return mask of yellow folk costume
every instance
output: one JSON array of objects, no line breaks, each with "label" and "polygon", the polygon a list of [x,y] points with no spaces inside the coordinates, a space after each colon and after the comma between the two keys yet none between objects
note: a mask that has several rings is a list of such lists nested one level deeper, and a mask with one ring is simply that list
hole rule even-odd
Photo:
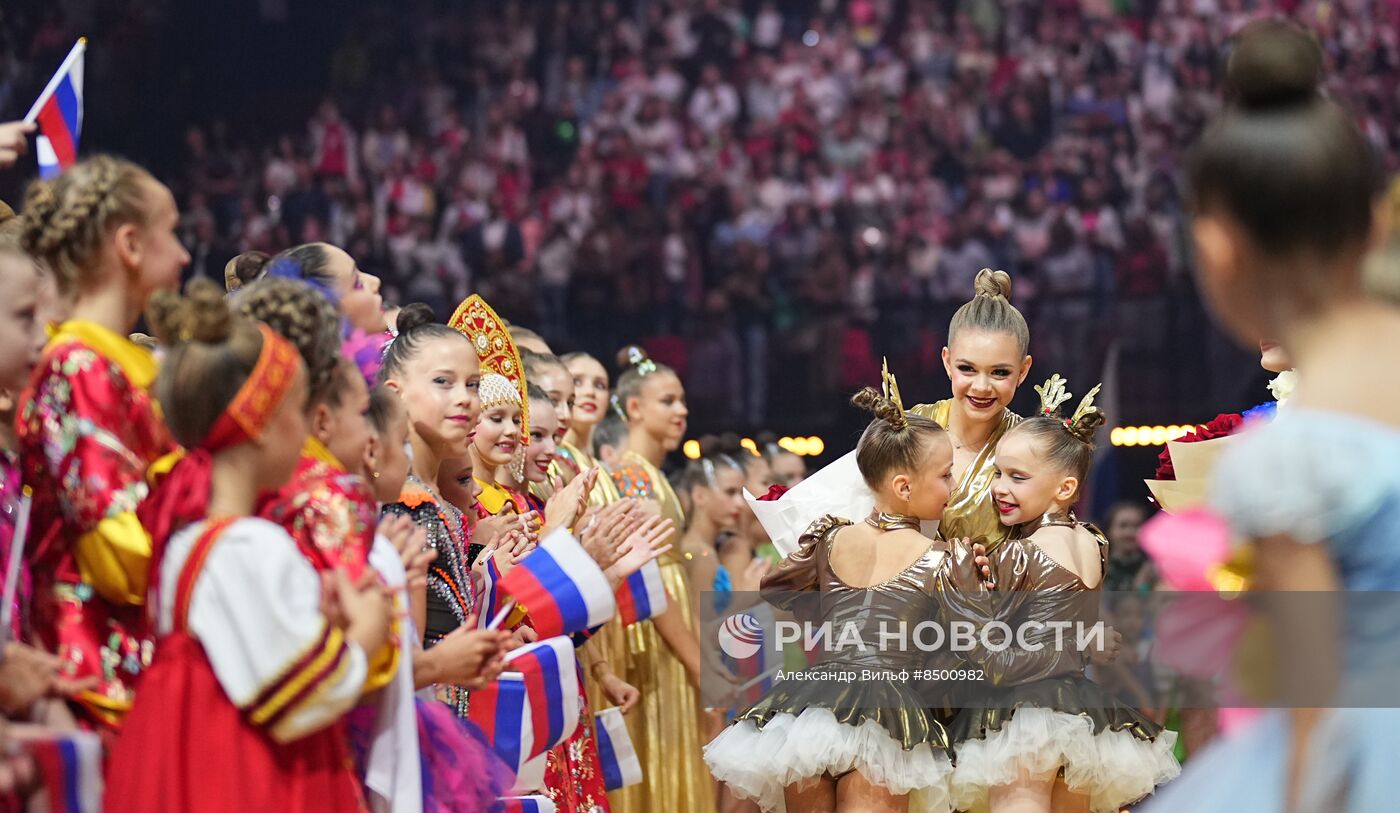
[{"label": "yellow folk costume", "polygon": [[[701,718],[697,690],[681,661],[672,654],[652,621],[642,621],[624,629],[628,657],[626,679],[641,691],[641,701],[627,718],[629,731],[643,770],[643,782],[609,795],[614,813],[650,813],[664,811],[708,813],[714,809],[713,782],[701,754]],[[664,474],[657,467],[634,452],[628,452],[613,477],[621,496],[658,501],[663,516],[672,520],[678,529],[684,527],[684,513],[679,500]],[[693,594],[680,553],[674,549],[658,560],[670,607],[678,607],[687,626],[694,631]]]}]

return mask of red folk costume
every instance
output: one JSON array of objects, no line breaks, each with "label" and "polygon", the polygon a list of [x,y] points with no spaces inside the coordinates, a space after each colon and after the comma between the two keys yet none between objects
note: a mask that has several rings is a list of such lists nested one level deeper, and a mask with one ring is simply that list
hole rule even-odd
[{"label": "red folk costume", "polygon": [[[369,553],[374,543],[377,525],[378,504],[366,483],[358,476],[350,474],[329,449],[315,437],[308,437],[291,479],[281,489],[261,499],[256,515],[280,525],[293,539],[304,557],[319,573],[340,568],[353,580],[357,580],[369,565]],[[392,679],[398,663],[399,648],[387,644],[372,660],[366,692],[380,688]]]},{"label": "red folk costume", "polygon": [[59,654],[67,677],[99,677],[98,687],[79,696],[80,709],[89,718],[116,727],[132,704],[132,683],[152,655],[143,610],[152,542],[133,512],[147,493],[146,469],[175,448],[149,391],[158,369],[153,356],[124,337],[96,323],[76,320],[58,325],[22,398],[17,427],[24,482],[33,490],[31,563],[34,585],[34,633]]},{"label": "red folk costume", "polygon": [[204,440],[175,466],[141,506],[140,518],[153,537],[154,623],[161,637],[157,654],[110,757],[104,807],[109,813],[271,810],[300,812],[364,810],[363,793],[350,758],[342,715],[359,699],[367,676],[366,655],[320,612],[320,576],[285,530],[260,518],[208,518],[213,453],[258,438],[286,395],[300,362],[295,347],[263,325],[263,348],[252,374]]},{"label": "red folk costume", "polygon": [[378,509],[377,502],[362,478],[349,474],[341,462],[316,438],[309,436],[290,482],[262,500],[257,515],[281,525],[296,541],[304,554],[319,571],[340,566],[352,579],[357,579],[367,565],[376,530]]}]

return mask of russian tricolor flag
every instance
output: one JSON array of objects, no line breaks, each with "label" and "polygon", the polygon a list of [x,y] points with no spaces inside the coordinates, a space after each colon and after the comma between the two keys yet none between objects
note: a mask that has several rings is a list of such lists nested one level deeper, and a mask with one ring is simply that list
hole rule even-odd
[{"label": "russian tricolor flag", "polygon": [[652,618],[664,612],[667,607],[667,595],[658,563],[654,560],[648,562],[639,570],[630,575],[616,593],[616,600],[619,615],[624,626]]},{"label": "russian tricolor flag", "polygon": [[495,682],[480,690],[471,693],[469,703],[469,719],[479,727],[496,752],[509,767],[517,773],[529,757],[531,733],[530,705],[524,676],[516,672],[503,672]]},{"label": "russian tricolor flag", "polygon": [[40,174],[43,178],[53,177],[76,162],[83,119],[83,82],[86,39],[82,38],[76,43],[25,118],[26,122],[37,121],[41,130],[35,142]]},{"label": "russian tricolor flag", "polygon": [[506,668],[523,676],[530,713],[530,745],[527,756],[535,757],[566,741],[574,732],[579,724],[580,710],[578,666],[573,644],[567,637],[558,636],[541,640],[513,650],[505,656]]},{"label": "russian tricolor flag", "polygon": [[511,595],[528,610],[531,625],[543,639],[597,627],[611,618],[616,612],[616,603],[611,585],[603,572],[568,531],[561,529],[553,533],[500,580],[501,591]]},{"label": "russian tricolor flag", "polygon": [[620,708],[612,707],[599,711],[596,715],[596,746],[606,789],[612,791],[640,783],[644,776]]},{"label": "russian tricolor flag", "polygon": [[48,793],[48,809],[58,813],[100,813],[103,790],[101,741],[95,733],[76,732],[45,732],[36,734],[37,739],[28,739],[22,732],[19,738],[35,762],[43,787]]},{"label": "russian tricolor flag", "polygon": [[480,598],[480,605],[476,610],[478,628],[487,628],[496,615],[502,605],[501,575],[493,557],[488,556],[485,567],[482,571],[473,571],[471,578],[480,580],[476,593]]},{"label": "russian tricolor flag", "polygon": [[508,797],[500,799],[497,804],[491,807],[492,813],[556,813],[557,809],[550,797],[539,795],[532,796]]}]

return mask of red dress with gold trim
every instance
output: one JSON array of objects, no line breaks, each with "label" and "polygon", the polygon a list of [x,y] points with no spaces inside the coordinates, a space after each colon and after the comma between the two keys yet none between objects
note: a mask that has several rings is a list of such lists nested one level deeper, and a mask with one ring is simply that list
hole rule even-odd
[{"label": "red dress with gold trim", "polygon": [[132,683],[150,658],[152,645],[146,631],[144,605],[151,544],[134,511],[147,492],[146,467],[175,448],[149,390],[158,368],[153,356],[124,337],[91,322],[67,322],[57,328],[21,400],[17,425],[23,480],[34,491],[29,552],[34,591],[33,628],[40,641],[59,654],[67,677],[99,677],[98,688],[79,697],[80,709],[88,718],[116,726],[132,702]]},{"label": "red dress with gold trim", "polygon": [[299,813],[366,810],[350,755],[342,716],[359,698],[366,675],[365,655],[320,613],[320,578],[282,529],[262,519],[207,521],[172,535],[160,567],[156,625],[161,633],[157,654],[110,757],[104,806],[107,813],[240,813],[254,810]]}]

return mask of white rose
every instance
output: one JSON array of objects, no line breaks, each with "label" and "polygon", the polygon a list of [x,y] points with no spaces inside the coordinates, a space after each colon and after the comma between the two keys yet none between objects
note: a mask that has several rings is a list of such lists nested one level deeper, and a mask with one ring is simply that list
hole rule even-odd
[{"label": "white rose", "polygon": [[1291,397],[1297,385],[1297,375],[1295,370],[1288,370],[1281,373],[1267,385],[1277,402],[1281,405]]}]

